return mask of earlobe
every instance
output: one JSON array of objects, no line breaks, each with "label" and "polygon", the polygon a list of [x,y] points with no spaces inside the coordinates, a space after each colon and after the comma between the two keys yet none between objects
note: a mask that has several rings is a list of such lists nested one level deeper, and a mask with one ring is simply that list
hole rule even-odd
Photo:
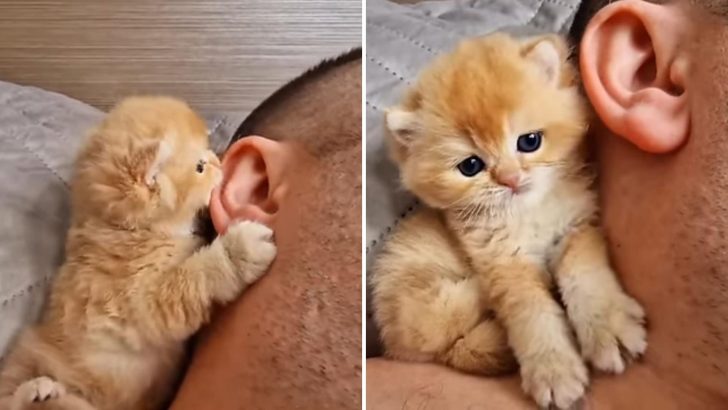
[{"label": "earlobe", "polygon": [[688,100],[689,91],[685,83],[687,65],[678,46],[682,36],[679,30],[683,25],[680,19],[684,18],[674,6],[652,4],[644,1],[622,0],[607,6],[594,16],[585,30],[580,47],[580,67],[585,90],[599,117],[612,132],[628,140],[641,149],[654,153],[665,153],[675,150],[685,142],[689,134],[690,116]]},{"label": "earlobe", "polygon": [[240,139],[229,148],[222,162],[222,168],[224,176],[221,186],[213,191],[210,202],[210,210],[213,223],[217,231],[222,233],[233,220],[254,220],[268,225],[272,225],[278,210],[279,203],[286,190],[286,186],[283,176],[283,169],[287,160],[284,149],[280,143],[261,137],[251,136]]}]

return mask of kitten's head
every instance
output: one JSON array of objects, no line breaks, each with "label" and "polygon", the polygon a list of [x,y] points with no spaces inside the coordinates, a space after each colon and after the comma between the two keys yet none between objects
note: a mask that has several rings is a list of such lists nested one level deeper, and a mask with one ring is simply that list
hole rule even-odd
[{"label": "kitten's head", "polygon": [[475,206],[495,210],[519,201],[536,201],[555,184],[568,168],[580,160],[576,151],[587,128],[587,110],[576,83],[575,70],[567,61],[568,48],[563,39],[554,34],[521,40],[502,34],[463,41],[455,51],[438,59],[421,74],[415,87],[410,90],[401,105],[388,110],[386,117],[391,155],[399,165],[403,184],[426,203],[435,208],[469,209]]},{"label": "kitten's head", "polygon": [[124,100],[111,111],[101,125],[93,131],[76,164],[76,173],[73,185],[74,219],[95,218],[123,228],[151,228],[155,226],[174,229],[191,227],[197,211],[207,206],[212,191],[222,178],[219,160],[209,148],[208,132],[205,122],[184,102],[168,97],[133,97]]}]

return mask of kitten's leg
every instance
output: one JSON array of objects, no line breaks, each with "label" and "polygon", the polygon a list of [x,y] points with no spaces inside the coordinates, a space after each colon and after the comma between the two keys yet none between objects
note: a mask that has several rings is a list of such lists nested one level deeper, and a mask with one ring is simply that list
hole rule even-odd
[{"label": "kitten's leg", "polygon": [[553,404],[562,409],[569,407],[582,396],[588,379],[586,366],[579,355],[571,339],[569,328],[563,311],[551,294],[545,279],[545,272],[537,266],[526,261],[518,263],[497,266],[484,273],[483,279],[497,315],[505,326],[509,342],[520,365],[523,389],[532,396],[540,406],[547,407]]},{"label": "kitten's leg", "polygon": [[378,273],[388,277],[388,288],[375,288],[375,314],[382,330],[381,334],[387,355],[397,359],[415,361],[436,361],[466,372],[492,375],[515,369],[515,364],[501,325],[494,320],[483,318],[478,280],[466,279],[457,281],[447,278],[436,279],[426,288],[406,289],[406,279],[400,275],[401,284],[392,283],[392,275],[386,271]]},{"label": "kitten's leg", "polygon": [[517,366],[513,353],[508,345],[505,330],[501,324],[494,319],[484,319],[473,328],[466,332],[448,347],[446,351],[438,356],[438,360],[455,368],[466,372],[487,375],[496,375],[515,370]]},{"label": "kitten's leg", "polygon": [[201,327],[207,321],[214,302],[228,303],[266,272],[276,253],[271,230],[263,225],[255,222],[242,222],[230,226],[225,234],[215,239],[211,245],[198,251],[171,272],[164,272],[139,278],[138,286],[143,292],[143,297],[138,300],[139,311],[139,320],[150,338],[185,340]]},{"label": "kitten's leg", "polygon": [[[218,270],[217,278],[210,282],[215,286],[211,289],[216,301],[226,303],[238,296],[240,292],[259,279],[268,269],[276,254],[276,248],[273,242],[273,231],[264,225],[256,222],[246,221],[230,225],[225,234],[217,238],[209,248],[211,258],[204,261],[210,270]],[[230,262],[232,266],[220,262],[218,254],[225,254],[224,260]]]},{"label": "kitten's leg", "polygon": [[638,303],[624,292],[609,264],[605,240],[598,228],[585,224],[564,239],[563,246],[560,257],[555,260],[554,269],[568,316],[573,325],[580,343],[582,356],[600,370],[619,373],[625,369],[625,363],[620,351],[621,346],[629,356],[640,356],[646,349],[646,333],[644,327],[644,311]]},{"label": "kitten's leg", "polygon": [[54,400],[42,402],[40,406],[36,403],[28,410],[96,410],[98,409],[84,399],[72,393],[69,393]]},{"label": "kitten's leg", "polygon": [[27,381],[18,386],[13,396],[11,410],[23,410],[28,404],[36,402],[43,402],[56,399],[65,395],[66,391],[65,386],[45,376],[41,376]]},{"label": "kitten's leg", "polygon": [[17,400],[12,396],[4,399],[0,399],[0,410],[98,410],[94,406],[84,399],[72,393],[67,393],[57,397],[44,400],[45,401],[29,401]]},{"label": "kitten's leg", "polygon": [[502,325],[495,320],[487,317],[486,312],[490,310],[483,297],[480,280],[472,275],[470,266],[437,212],[423,207],[401,222],[386,243],[375,263],[371,278],[372,292],[372,306],[387,356],[410,361],[436,361],[466,372],[485,374],[501,373],[515,369],[515,361],[508,345]]}]

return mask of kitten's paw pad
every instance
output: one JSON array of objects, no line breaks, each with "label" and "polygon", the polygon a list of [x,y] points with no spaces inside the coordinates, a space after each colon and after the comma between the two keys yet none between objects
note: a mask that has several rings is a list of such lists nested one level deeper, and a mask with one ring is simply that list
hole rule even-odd
[{"label": "kitten's paw pad", "polygon": [[25,382],[18,387],[14,395],[15,398],[23,403],[40,402],[56,398],[65,395],[66,391],[63,385],[47,377],[43,376]]},{"label": "kitten's paw pad", "polygon": [[247,221],[237,223],[229,228],[223,237],[223,242],[229,256],[247,283],[252,283],[265,273],[276,255],[276,247],[273,241],[273,231],[264,225],[256,222]]},{"label": "kitten's paw pad", "polygon": [[554,353],[541,359],[535,359],[521,365],[522,387],[527,394],[531,395],[541,408],[547,408],[554,406],[559,409],[569,409],[584,395],[585,387],[588,382],[588,375],[586,367],[580,357],[574,352]]},{"label": "kitten's paw pad", "polygon": [[644,312],[640,305],[633,299],[625,295],[619,295],[602,311],[591,316],[595,319],[582,325],[577,331],[580,342],[583,357],[593,364],[595,368],[605,372],[620,373],[624,371],[628,361],[642,355],[647,348]]}]

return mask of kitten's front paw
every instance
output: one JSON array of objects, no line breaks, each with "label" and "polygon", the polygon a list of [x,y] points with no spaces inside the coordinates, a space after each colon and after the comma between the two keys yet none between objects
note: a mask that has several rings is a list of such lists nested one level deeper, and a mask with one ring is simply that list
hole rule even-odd
[{"label": "kitten's front paw", "polygon": [[576,332],[580,343],[583,357],[591,363],[595,368],[606,372],[617,373],[623,372],[626,364],[625,360],[637,357],[643,354],[647,348],[646,331],[644,326],[645,314],[642,308],[635,300],[623,293],[619,292],[605,298],[596,298],[592,302],[595,306],[585,307],[584,311],[589,313],[582,321],[574,323]]},{"label": "kitten's front paw", "polygon": [[266,272],[276,255],[276,247],[273,242],[273,231],[264,225],[256,222],[248,221],[243,221],[230,226],[222,238],[223,244],[228,255],[237,270],[237,274],[241,277],[246,284],[250,284],[254,282]]},{"label": "kitten's front paw", "polygon": [[547,408],[552,405],[560,409],[568,409],[583,396],[588,379],[587,369],[582,360],[572,348],[564,351],[551,351],[525,361],[521,365],[522,387],[527,394],[531,395],[540,407]]},{"label": "kitten's front paw", "polygon": [[59,397],[65,395],[66,391],[64,386],[48,377],[43,376],[26,381],[17,388],[13,396],[14,402],[17,404],[23,404],[35,402],[42,402],[50,399],[54,399]]}]

